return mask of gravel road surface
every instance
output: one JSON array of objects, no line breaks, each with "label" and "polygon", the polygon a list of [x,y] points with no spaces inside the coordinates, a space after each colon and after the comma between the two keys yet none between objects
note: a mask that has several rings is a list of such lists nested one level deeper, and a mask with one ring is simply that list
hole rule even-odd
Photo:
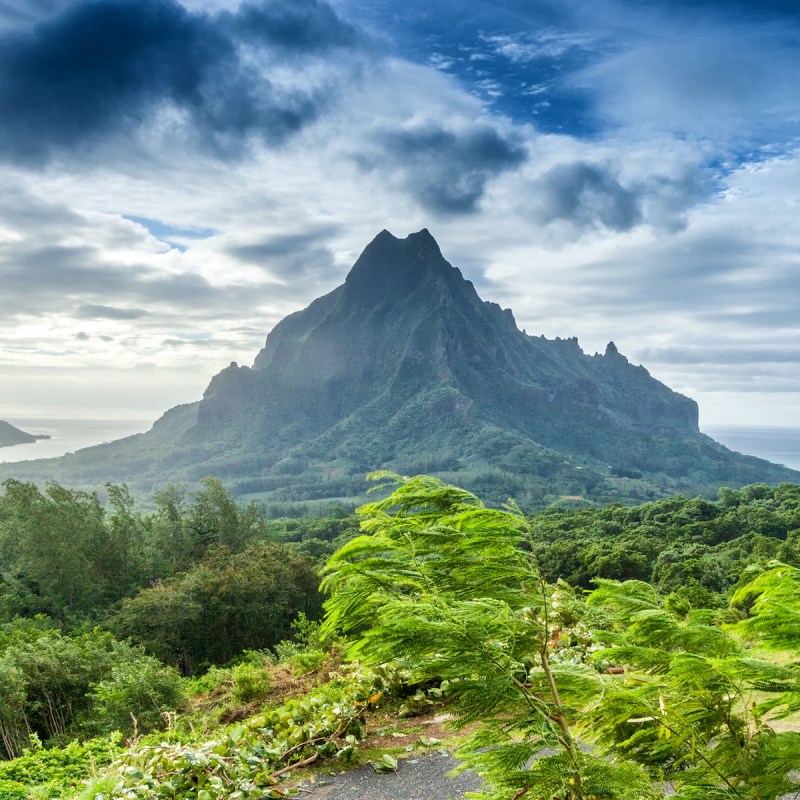
[{"label": "gravel road surface", "polygon": [[465,792],[480,789],[481,781],[475,773],[465,772],[451,778],[447,775],[459,762],[451,756],[434,752],[400,760],[397,773],[376,773],[369,765],[340,775],[318,775],[314,784],[304,783],[301,797],[316,800],[463,800]]}]

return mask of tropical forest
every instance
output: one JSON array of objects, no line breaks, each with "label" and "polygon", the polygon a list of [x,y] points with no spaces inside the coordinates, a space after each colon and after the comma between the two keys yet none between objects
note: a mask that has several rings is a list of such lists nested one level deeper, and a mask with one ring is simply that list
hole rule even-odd
[{"label": "tropical forest", "polygon": [[[374,494],[356,513],[330,505],[328,517],[270,518],[255,504],[241,505],[217,479],[207,478],[194,493],[172,485],[140,507],[123,484],[92,492],[7,480],[0,503],[0,798],[119,800],[126,798],[276,798],[311,794],[318,777],[369,763],[378,775],[394,773],[424,752],[446,750],[481,779],[481,798],[753,798],[791,797],[799,789],[800,737],[800,486],[789,484],[723,489],[716,500],[675,497],[637,505],[548,510],[526,515],[512,502],[491,506],[470,493],[429,476],[403,477],[387,472],[371,475]],[[433,737],[424,722],[439,720]]]}]

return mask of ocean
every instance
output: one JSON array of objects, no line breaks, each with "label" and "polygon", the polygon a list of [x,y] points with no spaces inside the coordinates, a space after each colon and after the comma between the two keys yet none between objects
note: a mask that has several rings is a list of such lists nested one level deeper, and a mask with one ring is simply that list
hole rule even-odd
[{"label": "ocean", "polygon": [[57,419],[6,417],[6,421],[24,431],[35,435],[44,434],[49,435],[51,439],[43,439],[33,443],[0,448],[0,463],[55,457],[86,447],[118,439],[148,430],[152,425],[153,420],[109,419]]},{"label": "ocean", "polygon": [[[14,462],[32,459],[56,457],[82,448],[114,440],[145,431],[151,427],[153,420],[109,419],[96,420],[76,419],[54,419],[10,417],[6,420],[24,431],[36,434],[49,434],[51,439],[29,444],[0,448],[0,462]],[[703,432],[735,451],[756,456],[800,470],[800,428],[756,426],[710,426],[703,427]]]},{"label": "ocean", "polygon": [[709,426],[703,426],[703,432],[729,448],[744,454],[756,456],[800,471],[800,428],[756,426]]}]

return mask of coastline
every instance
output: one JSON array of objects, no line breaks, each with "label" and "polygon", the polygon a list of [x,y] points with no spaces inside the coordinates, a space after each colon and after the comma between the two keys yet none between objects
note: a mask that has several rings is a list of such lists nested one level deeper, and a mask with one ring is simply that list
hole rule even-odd
[{"label": "coastline", "polygon": [[115,440],[148,430],[152,425],[153,419],[83,419],[16,417],[6,417],[8,422],[26,432],[39,437],[35,442],[0,448],[0,463],[11,463],[29,460],[58,457],[83,448]]},{"label": "coastline", "polygon": [[707,425],[702,427],[702,432],[734,451],[759,457],[800,471],[800,427],[737,425]]}]

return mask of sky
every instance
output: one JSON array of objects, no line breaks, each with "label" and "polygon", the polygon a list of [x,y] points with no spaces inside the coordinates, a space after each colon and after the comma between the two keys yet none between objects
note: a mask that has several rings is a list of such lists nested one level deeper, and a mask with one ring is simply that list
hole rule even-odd
[{"label": "sky", "polygon": [[212,376],[232,361],[250,365],[274,323],[340,284],[363,247],[384,227],[400,238],[426,226],[483,298],[513,309],[518,325],[530,334],[578,338],[585,353],[602,352],[608,341],[667,385],[698,400],[702,425],[738,424],[800,426],[800,16],[796,2],[724,0],[470,0],[455,4],[376,0],[0,0],[0,417],[155,418],[170,406],[199,399]]}]

